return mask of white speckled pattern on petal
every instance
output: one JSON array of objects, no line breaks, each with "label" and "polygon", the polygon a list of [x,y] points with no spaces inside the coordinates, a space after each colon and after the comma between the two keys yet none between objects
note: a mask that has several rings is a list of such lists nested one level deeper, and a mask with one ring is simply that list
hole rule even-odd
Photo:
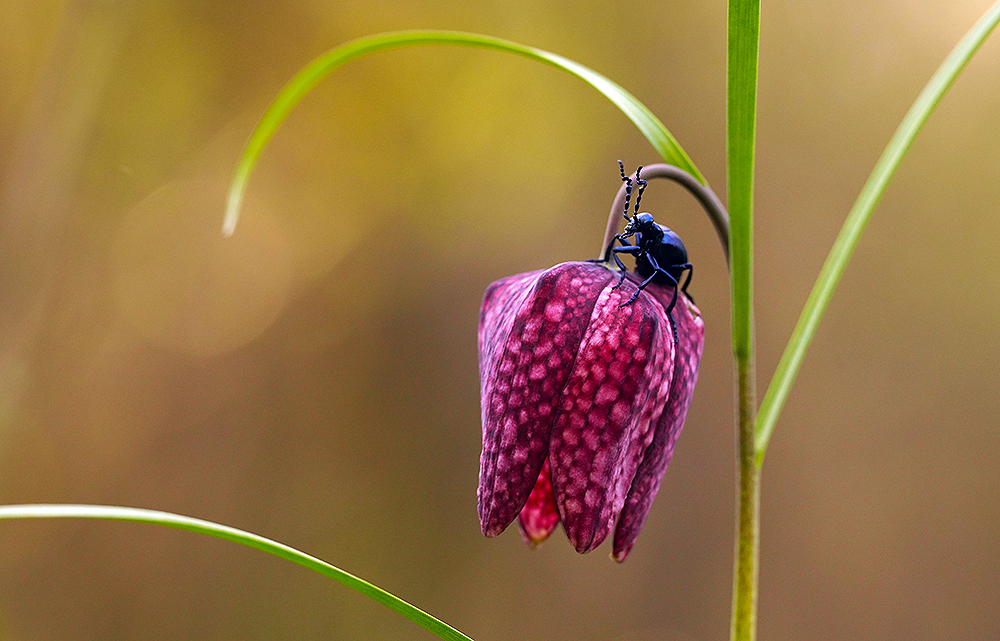
[{"label": "white speckled pattern on petal", "polygon": [[[484,535],[494,536],[503,531],[519,514],[534,486],[548,452],[548,440],[555,413],[599,292],[615,275],[602,266],[589,263],[564,263],[538,274],[499,283],[487,290],[482,314],[480,359],[483,425],[483,449],[481,457],[479,492],[479,514]],[[518,287],[527,291],[527,295],[512,291]]]},{"label": "white speckled pattern on petal", "polygon": [[628,555],[644,522],[669,460],[689,406],[702,350],[704,326],[697,310],[684,295],[679,296],[673,313],[677,326],[678,344],[665,309],[673,298],[674,287],[651,284],[630,304],[622,306],[637,290],[632,273],[617,290],[618,273],[591,262],[574,262],[503,279],[489,286],[484,297],[478,336],[481,381],[483,442],[478,495],[482,532],[495,537],[516,519],[527,542],[533,546],[546,538],[561,521],[572,544],[580,552],[588,552],[602,543],[615,527],[614,557],[621,562]]},{"label": "white speckled pattern on petal", "polygon": [[[669,399],[656,427],[653,439],[636,474],[616,528],[613,544],[613,558],[622,563],[631,550],[645,521],[673,453],[674,447],[682,429],[693,394],[703,349],[704,335],[704,323],[697,307],[686,298],[680,296],[672,312],[677,324],[679,341]],[[671,288],[650,285],[647,289],[653,297],[667,306],[673,293]]]}]

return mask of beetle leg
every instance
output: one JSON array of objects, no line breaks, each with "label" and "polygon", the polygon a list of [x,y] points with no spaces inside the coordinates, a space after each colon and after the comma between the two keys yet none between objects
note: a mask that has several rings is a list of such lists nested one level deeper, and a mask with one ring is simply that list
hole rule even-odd
[{"label": "beetle leg", "polygon": [[639,285],[636,290],[628,301],[619,305],[619,309],[620,308],[627,306],[633,303],[637,298],[641,292],[655,277],[657,273],[653,272],[655,273],[652,275]]},{"label": "beetle leg", "polygon": [[693,303],[694,301],[693,297],[688,293],[687,289],[690,284],[693,274],[693,265],[690,263],[682,265],[678,265],[683,269],[688,271],[687,278],[683,286],[681,286],[681,291],[686,295],[689,300]]},{"label": "beetle leg", "polygon": [[[653,269],[653,274],[642,283],[629,301],[618,307],[622,307],[632,303],[637,298],[639,294],[655,277],[659,273],[667,277],[674,285],[673,295],[670,303],[665,310],[670,321],[675,345],[678,343],[678,339],[676,323],[672,313],[677,301],[677,293],[680,288],[677,280],[663,268],[659,266],[655,259],[647,253],[646,257]],[[690,268],[692,266],[688,263],[686,267]]]},{"label": "beetle leg", "polygon": [[612,291],[617,289],[621,287],[624,281],[627,270],[625,266],[618,257],[617,253],[612,253],[614,259],[620,269],[620,277],[618,283],[612,287]]},{"label": "beetle leg", "polygon": [[[611,290],[615,290],[621,287],[624,281],[627,269],[618,257],[618,253],[624,252],[634,255],[639,249],[639,247],[627,244],[623,235],[617,235],[614,239],[622,243],[623,247],[614,247],[612,242],[607,251],[606,254],[614,258],[615,262],[620,270],[620,275],[619,282]],[[605,262],[608,262],[606,257]]]}]

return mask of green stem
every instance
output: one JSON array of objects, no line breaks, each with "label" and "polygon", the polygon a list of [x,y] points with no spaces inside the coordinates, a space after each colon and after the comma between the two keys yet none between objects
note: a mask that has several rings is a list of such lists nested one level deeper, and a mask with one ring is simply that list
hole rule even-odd
[{"label": "green stem", "polygon": [[735,564],[731,638],[735,641],[753,641],[756,637],[757,570],[759,551],[759,535],[760,471],[754,446],[754,411],[756,395],[754,366],[752,360],[738,363],[737,382],[739,405],[738,425],[739,433],[739,488],[738,527],[735,548]]},{"label": "green stem", "polygon": [[759,507],[760,485],[754,439],[754,428],[756,404],[753,302],[753,199],[760,0],[729,0],[727,56],[727,174],[730,221],[732,344],[737,376],[738,420],[738,506],[731,634],[733,641],[753,641],[756,637],[756,605],[759,538]]}]

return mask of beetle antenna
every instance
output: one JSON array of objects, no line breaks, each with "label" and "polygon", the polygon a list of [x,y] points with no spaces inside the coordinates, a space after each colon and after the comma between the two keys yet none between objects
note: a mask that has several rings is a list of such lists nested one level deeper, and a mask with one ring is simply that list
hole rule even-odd
[{"label": "beetle antenna", "polygon": [[626,192],[623,216],[627,221],[632,222],[628,214],[630,197],[631,197],[632,185],[633,184],[631,178],[627,177],[624,172],[624,166],[620,158],[618,161],[622,181],[626,183]]},{"label": "beetle antenna", "polygon": [[637,193],[634,213],[638,215],[640,202],[644,191],[647,185],[647,181],[641,178],[641,174],[642,166],[639,166],[636,171],[636,181],[639,187]]}]

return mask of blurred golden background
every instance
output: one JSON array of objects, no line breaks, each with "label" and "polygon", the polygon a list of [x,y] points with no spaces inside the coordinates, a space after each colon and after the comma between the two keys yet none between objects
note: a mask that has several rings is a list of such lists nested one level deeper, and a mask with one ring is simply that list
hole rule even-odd
[{"label": "blurred golden background", "polygon": [[[79,502],[160,508],[245,528],[303,549],[391,590],[478,639],[716,640],[728,637],[735,474],[727,276],[714,233],[692,200],[676,186],[655,181],[642,203],[684,238],[697,271],[691,288],[709,328],[700,380],[684,434],[643,534],[626,564],[574,553],[561,532],[532,553],[513,530],[492,541],[481,536],[475,506],[480,436],[475,330],[481,291],[498,277],[596,255],[623,158],[629,167],[658,160],[627,119],[583,83],[545,66],[496,52],[438,47],[386,52],[352,63],[323,82],[285,122],[251,179],[242,219],[233,239],[220,235],[226,183],[252,125],[285,81],[314,56],[347,40],[377,31],[432,27],[483,32],[545,48],[587,64],[627,87],[663,120],[724,198],[725,2],[256,2],[7,0],[0,13],[0,503]],[[1000,39],[994,34],[934,114],[881,203],[831,306],[772,441],[763,478],[760,625],[761,639],[998,639],[1000,632],[1000,218]],[[764,2],[760,70],[756,248],[758,370],[762,393],[815,276],[851,203],[898,121],[946,53],[989,4],[986,0],[809,2]],[[259,552],[181,532],[122,523],[63,521],[0,523],[0,639],[431,639],[431,634],[345,588]]]}]

